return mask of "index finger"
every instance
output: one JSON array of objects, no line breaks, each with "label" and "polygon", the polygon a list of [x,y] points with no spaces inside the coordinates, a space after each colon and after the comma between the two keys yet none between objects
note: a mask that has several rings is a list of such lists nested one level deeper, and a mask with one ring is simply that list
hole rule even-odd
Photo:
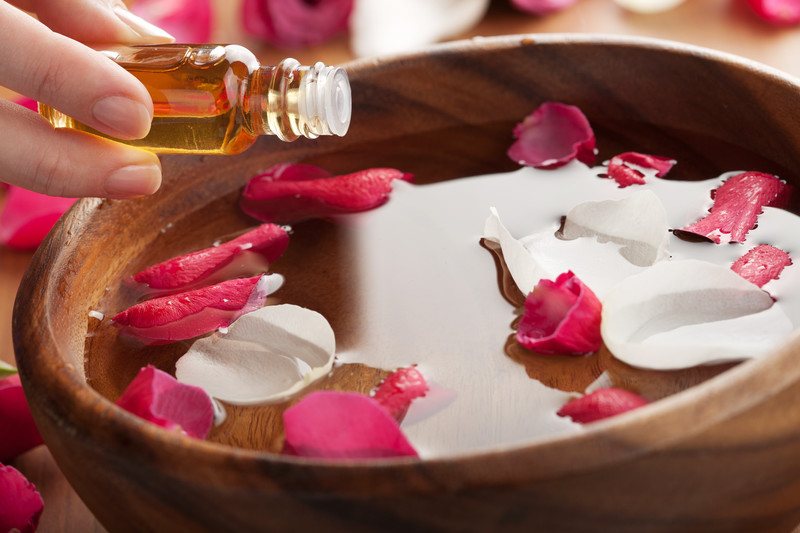
[{"label": "index finger", "polygon": [[108,135],[123,139],[142,138],[148,133],[153,114],[152,100],[144,87],[135,77],[101,54],[75,41],[53,32],[36,20],[4,2],[0,2],[0,46],[5,50],[5,58],[0,64],[0,83],[15,91],[47,104]]}]

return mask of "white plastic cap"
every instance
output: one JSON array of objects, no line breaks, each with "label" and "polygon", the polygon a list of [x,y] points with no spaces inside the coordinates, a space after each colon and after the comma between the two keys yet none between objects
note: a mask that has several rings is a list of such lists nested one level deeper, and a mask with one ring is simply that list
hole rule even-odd
[{"label": "white plastic cap", "polygon": [[298,108],[301,120],[307,131],[306,136],[311,137],[322,135],[333,135],[342,136],[346,134],[349,128],[352,111],[352,101],[349,80],[345,71],[338,67],[326,66],[322,63],[316,63],[303,78],[299,87]]}]

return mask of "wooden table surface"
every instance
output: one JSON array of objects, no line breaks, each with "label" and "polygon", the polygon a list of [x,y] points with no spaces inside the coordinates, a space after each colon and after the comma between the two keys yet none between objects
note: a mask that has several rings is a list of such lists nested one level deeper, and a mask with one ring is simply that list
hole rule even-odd
[{"label": "wooden table surface", "polygon": [[[630,35],[641,35],[682,41],[719,49],[751,58],[800,76],[800,29],[777,29],[766,26],[750,14],[744,0],[688,0],[683,6],[670,12],[651,16],[635,15],[619,10],[611,0],[581,0],[576,7],[555,15],[540,19],[523,15],[500,5],[493,7],[486,19],[465,37],[538,32],[595,32]],[[91,532],[104,530],[69,486],[45,447],[41,447],[20,457],[14,464],[36,484],[43,495],[46,505],[40,524],[41,532]],[[0,359],[13,361],[10,325],[13,301],[17,287],[30,258],[30,254],[16,253],[0,248]],[[286,56],[293,56],[306,63],[321,60],[330,64],[344,62],[352,57],[344,37],[314,48],[303,50],[260,50],[265,62]],[[243,42],[236,35],[236,12],[229,0],[216,0],[218,14],[215,40],[219,42]],[[255,43],[244,40],[243,44],[259,49]]]}]

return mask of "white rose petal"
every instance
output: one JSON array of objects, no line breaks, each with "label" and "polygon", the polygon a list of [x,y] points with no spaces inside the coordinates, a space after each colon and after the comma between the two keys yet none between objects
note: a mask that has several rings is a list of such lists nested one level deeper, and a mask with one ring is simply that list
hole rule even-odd
[{"label": "white rose petal", "polygon": [[638,191],[623,199],[582,203],[570,210],[566,217],[562,234],[563,238],[569,240],[584,237],[596,237],[601,243],[610,242],[621,245],[620,253],[633,264],[639,266],[649,266],[668,256],[667,250],[669,236],[666,211],[661,201],[651,190]]},{"label": "white rose petal", "polygon": [[780,305],[776,305],[769,294],[744,279],[726,267],[696,260],[660,262],[644,271],[621,282],[604,299],[601,329],[604,342],[616,358],[636,367],[656,369],[677,369],[712,363],[758,357],[768,353],[785,341],[794,328]]},{"label": "white rose petal", "polygon": [[247,405],[280,401],[297,392],[312,382],[329,373],[332,367],[335,351],[335,336],[327,320],[320,313],[298,306],[285,304],[265,307],[241,317],[232,324],[225,335],[216,334],[195,341],[189,351],[176,362],[176,376],[179,381],[204,388],[212,397],[234,404]]}]

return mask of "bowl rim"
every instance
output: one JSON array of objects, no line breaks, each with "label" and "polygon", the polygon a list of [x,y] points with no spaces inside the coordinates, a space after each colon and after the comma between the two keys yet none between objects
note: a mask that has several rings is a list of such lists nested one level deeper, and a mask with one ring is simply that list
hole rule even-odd
[{"label": "bowl rim", "polygon": [[[580,432],[532,439],[524,443],[501,445],[490,448],[432,458],[394,458],[336,461],[286,456],[195,439],[157,427],[119,408],[88,385],[61,350],[55,338],[47,310],[54,288],[52,270],[65,249],[59,245],[69,228],[99,208],[101,200],[83,198],[57,224],[34,255],[20,286],[14,306],[12,331],[17,362],[26,392],[50,410],[54,403],[77,406],[69,414],[73,430],[86,432],[88,427],[99,428],[102,434],[124,439],[128,446],[148,445],[149,452],[160,457],[170,457],[177,453],[215,468],[247,468],[273,466],[337,473],[379,471],[391,477],[420,465],[450,473],[457,469],[464,471],[464,478],[478,481],[506,483],[511,478],[553,477],[560,474],[611,465],[650,450],[668,446],[672,441],[702,432],[721,418],[748,410],[759,398],[741,393],[752,382],[770,383],[775,393],[800,379],[800,365],[791,364],[800,350],[800,335],[796,334],[774,353],[759,359],[747,361],[696,386],[653,403],[644,408],[586,426]],[[590,34],[557,33],[480,37],[436,45],[411,53],[356,60],[342,65],[351,75],[399,62],[435,55],[510,49],[526,45],[595,45],[615,47],[630,47],[703,58],[757,75],[800,91],[800,80],[779,70],[736,55],[702,47],[654,38]],[[554,457],[568,449],[586,455],[579,463],[539,464],[537,457]],[[22,324],[38,324],[39,340],[22,334]],[[468,469],[460,467],[481,461],[480,477],[469,477]],[[676,431],[663,421],[679,421],[680,430]],[[605,444],[604,453],[596,453],[598,440]],[[47,391],[43,398],[38,398],[34,388]],[[46,370],[49,363],[60,371]],[[536,469],[522,467],[535,464]]]}]

